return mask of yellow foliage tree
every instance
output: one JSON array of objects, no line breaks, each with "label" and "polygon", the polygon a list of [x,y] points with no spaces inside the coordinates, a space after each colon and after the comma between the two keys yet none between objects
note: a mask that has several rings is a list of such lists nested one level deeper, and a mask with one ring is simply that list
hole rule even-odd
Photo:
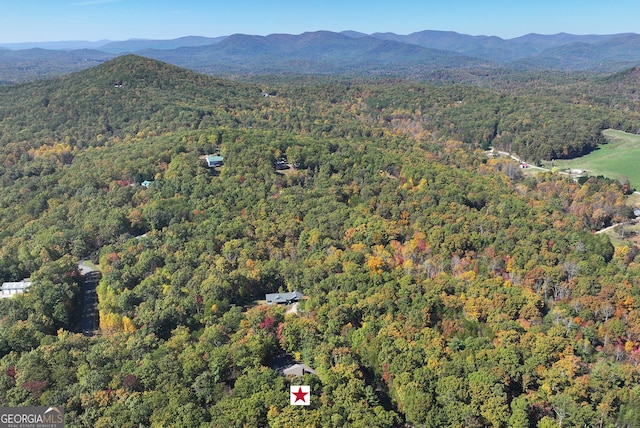
[{"label": "yellow foliage tree", "polygon": [[119,331],[122,331],[123,327],[123,322],[122,318],[118,314],[111,312],[106,312],[100,311],[100,328],[102,332],[108,334],[112,334]]},{"label": "yellow foliage tree", "polygon": [[136,331],[136,328],[132,321],[129,317],[123,315],[122,319],[122,323],[123,331],[128,333],[132,333]]},{"label": "yellow foliage tree", "polygon": [[372,274],[376,274],[378,275],[382,273],[383,271],[382,267],[384,266],[384,262],[382,258],[376,255],[368,255],[367,261],[367,265],[369,268]]}]

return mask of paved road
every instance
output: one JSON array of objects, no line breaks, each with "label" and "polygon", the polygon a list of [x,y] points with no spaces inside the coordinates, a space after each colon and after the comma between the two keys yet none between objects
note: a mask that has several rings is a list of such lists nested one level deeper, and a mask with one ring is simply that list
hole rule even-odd
[{"label": "paved road", "polygon": [[80,325],[82,332],[85,336],[94,336],[99,326],[99,316],[97,308],[98,299],[97,298],[96,288],[101,277],[101,272],[97,270],[94,266],[82,260],[78,266],[82,275],[81,280],[82,305],[81,320]]}]

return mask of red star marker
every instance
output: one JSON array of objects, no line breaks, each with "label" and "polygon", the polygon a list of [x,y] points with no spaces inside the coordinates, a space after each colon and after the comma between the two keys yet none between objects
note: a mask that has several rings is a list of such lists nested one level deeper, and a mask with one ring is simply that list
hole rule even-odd
[{"label": "red star marker", "polygon": [[305,397],[308,393],[303,391],[301,387],[299,387],[298,392],[294,392],[293,395],[295,395],[296,398],[295,399],[296,403],[298,401],[306,402]]},{"label": "red star marker", "polygon": [[310,405],[310,386],[290,386],[290,405]]}]

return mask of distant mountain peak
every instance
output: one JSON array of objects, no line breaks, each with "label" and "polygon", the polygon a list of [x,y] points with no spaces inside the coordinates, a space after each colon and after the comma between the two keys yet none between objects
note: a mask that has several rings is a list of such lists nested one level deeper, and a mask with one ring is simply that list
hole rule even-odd
[{"label": "distant mountain peak", "polygon": [[369,35],[361,32],[346,30],[348,31],[343,31],[339,33],[342,34],[346,36],[354,38],[369,37]]},{"label": "distant mountain peak", "polygon": [[[133,53],[203,73],[233,75],[295,74],[385,76],[419,78],[443,71],[500,68],[523,70],[573,70],[618,71],[640,63],[640,35],[632,33],[604,35],[574,35],[563,32],[551,35],[533,33],[507,40],[496,36],[473,36],[452,31],[426,30],[403,35],[388,32],[368,34],[352,31],[335,32],[319,30],[296,35],[277,33],[265,36],[242,34],[213,38],[190,36],[167,40],[132,39],[127,41],[107,43],[99,47],[100,51],[44,49],[45,45],[20,45],[21,50],[0,48],[0,84],[46,78],[95,66],[117,55]],[[71,46],[65,43],[90,43],[86,42],[56,42],[53,46]]]}]

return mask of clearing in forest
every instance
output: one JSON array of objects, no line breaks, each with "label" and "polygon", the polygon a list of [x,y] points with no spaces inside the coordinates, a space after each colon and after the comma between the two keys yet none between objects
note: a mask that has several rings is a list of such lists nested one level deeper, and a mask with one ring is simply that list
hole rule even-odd
[{"label": "clearing in forest", "polygon": [[585,156],[569,160],[555,160],[555,166],[561,169],[578,169],[587,170],[589,175],[602,175],[609,178],[619,180],[627,176],[632,186],[636,188],[640,187],[640,135],[633,134],[611,129],[603,131],[603,135],[606,137],[608,144],[601,145],[598,149]]}]

